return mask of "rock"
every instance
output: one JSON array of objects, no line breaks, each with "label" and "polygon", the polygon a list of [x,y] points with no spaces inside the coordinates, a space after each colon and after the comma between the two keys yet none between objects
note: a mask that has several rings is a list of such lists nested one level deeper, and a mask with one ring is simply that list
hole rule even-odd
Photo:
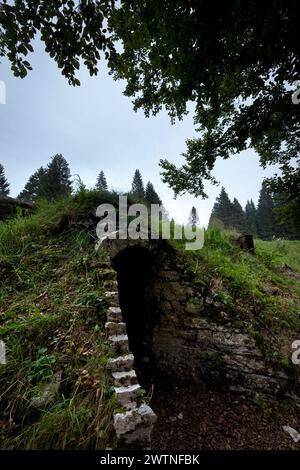
[{"label": "rock", "polygon": [[179,276],[178,272],[170,270],[165,270],[160,272],[160,277],[162,281],[178,281],[179,277]]},{"label": "rock", "polygon": [[107,332],[108,336],[121,335],[126,335],[126,324],[122,322],[108,322],[105,324],[105,328]]},{"label": "rock", "polygon": [[123,386],[114,388],[116,396],[117,399],[120,405],[128,409],[132,409],[136,408],[137,404],[136,400],[141,394],[141,386],[138,384],[134,384],[136,385],[132,385],[125,387]]},{"label": "rock", "polygon": [[119,307],[119,295],[117,291],[107,291],[106,293],[105,291],[105,296],[109,302],[110,306],[113,307]]},{"label": "rock", "polygon": [[123,318],[121,309],[118,307],[109,307],[107,315],[107,318],[108,322],[122,322]]},{"label": "rock", "polygon": [[239,236],[235,239],[235,241],[239,247],[243,250],[248,252],[252,254],[254,254],[255,250],[254,246],[253,235],[248,234],[244,234]]},{"label": "rock", "polygon": [[134,361],[134,357],[131,353],[127,355],[121,356],[116,358],[112,358],[108,360],[107,364],[107,368],[111,370],[112,372],[121,371],[128,371],[132,369]]},{"label": "rock", "polygon": [[53,375],[51,379],[48,383],[44,384],[40,391],[40,395],[33,397],[30,401],[30,405],[35,408],[43,407],[53,402],[59,390],[60,385],[61,381],[62,374],[61,370]]},{"label": "rock", "polygon": [[119,335],[109,336],[108,341],[109,339],[110,344],[115,352],[118,353],[129,353],[129,347],[128,336],[124,334],[125,335]]},{"label": "rock", "polygon": [[0,342],[0,365],[5,365],[6,363],[6,348],[5,344],[1,339]]},{"label": "rock", "polygon": [[127,386],[134,385],[138,383],[136,373],[133,369],[129,371],[115,372],[112,373],[112,378],[113,376],[115,386]]},{"label": "rock", "polygon": [[300,440],[300,434],[293,428],[289,426],[283,426],[283,430],[291,436],[294,442],[298,443]]},{"label": "rock", "polygon": [[187,317],[186,312],[182,319],[178,313],[177,317],[167,315],[161,319],[160,324],[154,329],[153,346],[154,359],[160,372],[166,372],[181,380],[192,380],[196,382],[204,379],[213,384],[239,392],[248,394],[254,391],[277,395],[286,391],[288,380],[287,375],[281,371],[273,370],[267,366],[261,353],[253,337],[234,328],[229,323],[225,326],[203,317]]},{"label": "rock", "polygon": [[103,283],[107,293],[108,291],[115,292],[118,288],[118,282],[114,280],[107,280]]},{"label": "rock", "polygon": [[35,205],[20,200],[5,196],[0,196],[0,221],[5,219],[17,213],[18,208],[20,209],[22,214],[24,214],[28,211],[30,213],[34,211]]},{"label": "rock", "polygon": [[[96,251],[101,247],[102,249],[107,251],[112,259],[116,257],[118,253],[130,246],[135,246],[137,245],[148,248],[152,244],[152,240],[149,240],[149,235],[148,231],[144,232],[140,232],[139,237],[141,238],[135,239],[129,239],[131,238],[125,239],[119,238],[119,231],[115,231],[110,233],[103,236],[98,236],[101,235],[97,233],[98,237],[98,241],[95,246]],[[157,244],[160,240],[154,240],[154,243]]]},{"label": "rock", "polygon": [[140,441],[150,440],[151,433],[153,425],[156,422],[157,418],[155,414],[151,408],[147,404],[142,404],[139,408],[123,413],[119,413],[114,416],[114,427],[118,438],[122,438],[129,443],[133,442],[137,440]]},{"label": "rock", "polygon": [[196,315],[198,315],[203,311],[204,307],[202,303],[188,303],[186,306],[185,311],[186,309],[187,314]]},{"label": "rock", "polygon": [[105,269],[99,270],[98,275],[103,281],[116,281],[117,275],[116,271],[112,269],[107,269],[109,268]]},{"label": "rock", "polygon": [[287,392],[286,395],[286,397],[295,402],[295,405],[298,407],[300,407],[300,396],[297,395],[293,392]]}]

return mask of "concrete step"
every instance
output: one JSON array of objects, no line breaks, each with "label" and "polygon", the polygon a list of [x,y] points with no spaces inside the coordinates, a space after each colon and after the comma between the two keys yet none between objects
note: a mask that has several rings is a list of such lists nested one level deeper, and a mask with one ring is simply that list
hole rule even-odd
[{"label": "concrete step", "polygon": [[108,336],[122,335],[126,335],[127,333],[126,328],[126,324],[122,322],[108,322],[105,324],[105,328]]},{"label": "concrete step", "polygon": [[108,339],[113,349],[116,353],[122,353],[124,354],[129,353],[129,349],[128,336],[126,335],[112,335],[114,336],[109,336],[109,338]]},{"label": "concrete step", "polygon": [[114,380],[114,385],[123,387],[122,386],[126,387],[132,385],[136,385],[138,382],[136,373],[132,368],[130,371],[126,371],[118,372],[120,371],[112,372],[112,376]]},{"label": "concrete step", "polygon": [[117,275],[116,271],[108,267],[105,269],[99,270],[98,273],[99,278],[100,278],[105,281],[111,281],[116,282],[117,280]]},{"label": "concrete step", "polygon": [[110,307],[108,308],[107,317],[107,321],[110,322],[121,322],[123,321],[122,312],[120,308],[118,307]]},{"label": "concrete step", "polygon": [[115,392],[117,400],[122,407],[129,409],[133,409],[137,407],[137,400],[141,395],[141,387],[139,384],[135,384],[130,386],[125,387],[121,386],[122,387],[114,387]]},{"label": "concrete step", "polygon": [[134,361],[134,357],[132,353],[127,355],[120,356],[116,358],[110,358],[107,363],[107,368],[114,372],[130,371],[132,369]]},{"label": "concrete step", "polygon": [[117,291],[118,289],[118,282],[115,280],[106,280],[108,281],[104,281],[104,286],[106,291]]},{"label": "concrete step", "polygon": [[110,304],[110,306],[115,307],[119,307],[119,295],[117,291],[107,291],[106,293],[105,291],[105,296],[108,300]]},{"label": "concrete step", "polygon": [[124,413],[118,413],[114,415],[114,427],[118,438],[124,438],[128,443],[133,442],[136,440],[150,440],[151,432],[153,426],[157,419],[157,417],[151,408],[147,404],[143,404],[138,408],[134,409]]}]

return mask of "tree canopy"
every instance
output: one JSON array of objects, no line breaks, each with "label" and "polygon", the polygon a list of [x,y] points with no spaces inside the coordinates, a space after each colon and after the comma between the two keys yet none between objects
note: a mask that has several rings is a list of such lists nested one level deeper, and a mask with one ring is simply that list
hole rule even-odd
[{"label": "tree canopy", "polygon": [[33,40],[39,34],[47,52],[54,60],[71,85],[80,85],[80,81],[76,77],[76,72],[80,67],[80,60],[82,60],[92,76],[98,73],[98,62],[102,51],[108,59],[108,52],[111,48],[112,44],[104,24],[110,15],[112,1],[108,0],[93,1],[89,0],[74,1],[70,0],[17,0],[10,2],[3,0],[0,4],[0,55],[6,55],[10,61],[14,75],[23,78],[32,68],[27,58],[28,53],[33,51]]},{"label": "tree canopy", "polygon": [[221,223],[224,228],[232,228],[231,222],[232,210],[232,204],[226,191],[224,187],[222,187],[221,191],[214,204],[210,218],[209,222],[209,226],[214,225]]},{"label": "tree canopy", "polygon": [[191,212],[190,212],[188,221],[189,225],[191,225],[194,230],[199,223],[199,216],[197,210],[195,206],[192,206]]},{"label": "tree canopy", "polygon": [[5,173],[3,165],[0,162],[0,196],[8,196],[9,192],[10,192],[9,185],[9,184],[5,176]]},{"label": "tree canopy", "polygon": [[40,198],[44,197],[43,190],[43,181],[45,176],[46,170],[41,166],[34,174],[30,176],[24,188],[18,196],[18,200],[19,199],[26,202],[33,202]]},{"label": "tree canopy", "polygon": [[[224,187],[221,190],[220,194],[217,198],[212,210],[209,222],[209,226],[221,226],[222,228],[235,230],[241,233],[247,233],[259,238],[266,240],[270,240],[274,237],[283,237],[287,239],[300,239],[300,226],[294,218],[294,214],[287,210],[285,195],[277,193],[271,193],[268,189],[266,183],[262,183],[257,209],[252,199],[247,201],[244,211],[236,197],[231,201]],[[284,212],[284,218],[281,213]]]},{"label": "tree canopy", "polygon": [[162,203],[161,199],[160,198],[154,188],[153,184],[149,181],[146,186],[145,193],[145,200],[150,204],[154,204],[161,205]]},{"label": "tree canopy", "polygon": [[250,201],[248,200],[245,207],[245,214],[247,229],[248,232],[255,236],[257,235],[257,211],[254,203],[252,199]]},{"label": "tree canopy", "polygon": [[18,198],[27,202],[32,202],[43,198],[50,201],[67,196],[72,192],[72,183],[70,177],[70,171],[69,166],[65,158],[60,153],[51,158],[50,162],[46,168],[40,167],[29,179],[25,186],[24,190],[19,194]]},{"label": "tree canopy", "polygon": [[96,184],[95,188],[100,191],[106,191],[108,190],[108,186],[107,181],[105,175],[103,171],[100,171],[99,175],[98,175]]},{"label": "tree canopy", "polygon": [[92,75],[97,73],[101,52],[108,61],[109,69],[114,78],[126,80],[125,95],[132,97],[135,110],[142,108],[147,116],[158,113],[162,108],[166,108],[172,120],[182,119],[189,109],[189,103],[194,103],[195,123],[199,137],[187,140],[184,164],[180,167],[163,159],[161,163],[163,179],[178,194],[189,192],[206,198],[204,182],[217,183],[212,171],[218,158],[227,158],[252,146],[258,153],[262,167],[276,163],[282,171],[267,181],[273,191],[285,192],[288,202],[299,198],[300,190],[299,150],[300,146],[300,106],[291,101],[294,84],[300,73],[300,43],[298,39],[299,19],[299,2],[295,0],[250,0],[246,2],[231,0],[216,3],[209,0],[96,0],[82,0],[78,3],[72,0],[27,0],[17,0],[9,3],[2,1],[0,8],[0,54],[6,55],[11,62],[14,74],[23,78],[31,67],[26,55],[33,50],[33,39],[39,33],[48,53],[55,60],[70,84],[79,85],[76,75],[81,59]]},{"label": "tree canopy", "polygon": [[274,211],[274,203],[272,197],[267,190],[265,184],[263,184],[260,193],[258,204],[256,217],[257,223],[257,231],[259,238],[266,239],[270,239],[276,234],[277,228],[276,219]]},{"label": "tree canopy", "polygon": [[131,194],[136,198],[139,200],[143,200],[145,197],[145,192],[142,177],[140,172],[139,169],[135,169],[137,170],[135,171],[132,183]]}]

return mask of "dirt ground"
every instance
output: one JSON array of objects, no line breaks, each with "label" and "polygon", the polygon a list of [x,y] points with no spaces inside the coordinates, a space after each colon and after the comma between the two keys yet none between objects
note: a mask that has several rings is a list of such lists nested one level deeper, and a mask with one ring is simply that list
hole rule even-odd
[{"label": "dirt ground", "polygon": [[171,380],[165,381],[155,381],[150,405],[158,416],[158,420],[154,428],[152,436],[152,450],[211,450],[228,449],[232,450],[245,449],[267,450],[300,449],[300,442],[296,443],[282,428],[285,425],[291,426],[300,432],[300,409],[291,403],[273,401],[272,404],[255,403],[239,394],[211,390],[204,385],[174,385]]}]

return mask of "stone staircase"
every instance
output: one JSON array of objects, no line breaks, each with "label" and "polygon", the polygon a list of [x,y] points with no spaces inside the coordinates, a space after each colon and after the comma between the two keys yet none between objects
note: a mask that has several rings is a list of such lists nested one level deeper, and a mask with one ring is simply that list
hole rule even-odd
[{"label": "stone staircase", "polygon": [[107,312],[107,320],[105,327],[108,341],[112,351],[119,356],[108,359],[107,368],[110,370],[114,384],[115,395],[120,406],[124,408],[124,412],[115,414],[113,423],[117,438],[124,443],[134,448],[140,448],[149,449],[151,445],[151,433],[155,422],[157,418],[153,410],[142,400],[142,390],[135,371],[133,368],[134,356],[130,353],[126,325],[123,321],[122,311],[119,306],[119,302],[117,281],[110,279],[106,287],[106,296],[110,305]]}]

